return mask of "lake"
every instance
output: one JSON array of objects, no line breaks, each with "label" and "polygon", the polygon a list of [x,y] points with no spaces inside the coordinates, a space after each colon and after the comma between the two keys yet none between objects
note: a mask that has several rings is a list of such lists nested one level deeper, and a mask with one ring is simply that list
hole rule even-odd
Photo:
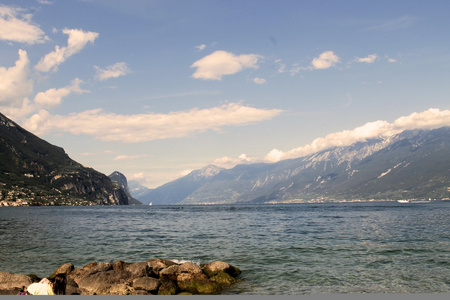
[{"label": "lake", "polygon": [[57,207],[0,207],[0,271],[27,274],[34,273],[41,277],[49,276],[59,265],[70,262],[79,267],[91,262],[113,262],[117,260],[136,262],[156,258],[180,261],[192,261],[199,264],[219,260],[233,264],[242,270],[241,282],[226,290],[224,294],[292,295],[330,293],[450,293],[450,201],[435,201],[421,204],[404,204],[393,202],[340,203],[271,205],[219,205],[135,206]]}]

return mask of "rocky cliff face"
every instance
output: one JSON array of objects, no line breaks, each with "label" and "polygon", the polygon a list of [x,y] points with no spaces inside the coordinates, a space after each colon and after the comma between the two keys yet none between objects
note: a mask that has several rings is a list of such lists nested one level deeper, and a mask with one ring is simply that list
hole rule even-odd
[{"label": "rocky cliff face", "polygon": [[69,157],[62,148],[50,144],[27,131],[0,113],[0,186],[2,203],[17,205],[120,205],[128,205],[128,198],[122,190],[114,185],[107,176],[91,168],[86,168]]},{"label": "rocky cliff face", "polygon": [[128,184],[127,178],[121,173],[117,171],[115,171],[108,176],[111,180],[114,183],[125,193],[128,199],[128,204],[131,205],[141,205],[144,203],[142,203],[136,199],[130,194],[130,190]]}]

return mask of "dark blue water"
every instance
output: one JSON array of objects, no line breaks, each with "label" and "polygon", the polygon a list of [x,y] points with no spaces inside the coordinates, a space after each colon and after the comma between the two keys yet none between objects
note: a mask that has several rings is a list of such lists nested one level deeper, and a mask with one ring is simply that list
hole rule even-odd
[{"label": "dark blue water", "polygon": [[225,292],[231,294],[274,294],[287,295],[329,293],[450,293],[450,201],[420,204],[400,204],[393,202],[273,205],[173,206],[65,207],[0,207],[0,271],[28,274],[34,273],[40,276],[48,276],[60,265],[71,261],[78,268],[92,261],[111,262],[118,260],[130,262],[144,261],[155,258],[201,263],[222,260],[241,268],[243,281]]}]

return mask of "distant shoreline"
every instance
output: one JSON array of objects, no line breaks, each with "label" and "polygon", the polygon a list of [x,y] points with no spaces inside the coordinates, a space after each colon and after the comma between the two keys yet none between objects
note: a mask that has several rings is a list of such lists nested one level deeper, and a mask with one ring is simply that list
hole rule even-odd
[{"label": "distant shoreline", "polygon": [[[255,204],[257,203],[206,203],[174,204],[152,204],[158,206],[175,206],[192,205],[204,206],[212,205],[210,206],[229,205],[261,205],[304,204],[323,204],[330,203],[328,204],[339,203],[363,203],[386,202],[398,202],[403,199],[371,199],[367,200],[361,199],[356,199],[352,200],[296,200],[274,201]],[[54,207],[59,206],[65,207],[74,206],[80,207],[93,206],[98,206],[102,207],[109,206],[149,206],[144,204],[140,205],[135,204],[127,205],[112,205],[91,203],[87,204],[65,204],[37,203],[32,203],[17,201],[0,201],[0,207],[31,207],[50,206]],[[437,199],[425,200],[430,203],[437,202],[441,202],[450,201],[450,198],[446,198],[442,199]],[[407,200],[409,204],[410,203],[414,203],[420,201],[425,201],[418,199],[405,199],[405,204]]]}]

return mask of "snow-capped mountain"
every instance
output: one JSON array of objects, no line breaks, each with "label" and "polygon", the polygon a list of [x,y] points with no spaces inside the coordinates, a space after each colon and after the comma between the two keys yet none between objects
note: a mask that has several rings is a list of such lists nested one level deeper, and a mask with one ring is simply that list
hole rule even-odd
[{"label": "snow-capped mountain", "polygon": [[[450,198],[450,127],[445,127],[440,129],[407,131],[384,139],[375,139],[364,142],[359,142],[347,147],[335,147],[300,158],[281,161],[273,164],[262,164],[239,165],[231,169],[214,169],[210,174],[204,169],[196,171],[184,177],[156,189],[153,198],[162,204],[189,203],[193,204],[208,203],[261,203],[284,202],[360,200],[377,199],[381,200],[411,198]],[[204,180],[198,180],[193,184],[187,184],[195,174],[209,174]],[[191,188],[186,190],[186,184]]]}]

